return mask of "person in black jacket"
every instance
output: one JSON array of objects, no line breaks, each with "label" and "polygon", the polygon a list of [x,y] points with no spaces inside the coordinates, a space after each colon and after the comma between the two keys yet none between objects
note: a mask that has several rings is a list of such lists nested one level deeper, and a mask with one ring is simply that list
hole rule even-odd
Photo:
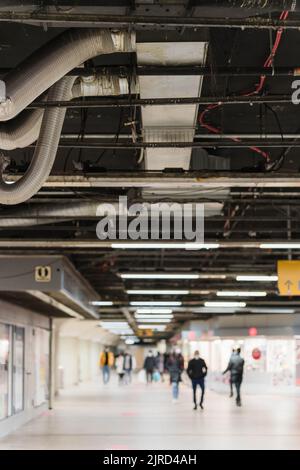
[{"label": "person in black jacket", "polygon": [[150,349],[147,356],[145,359],[144,364],[144,368],[146,372],[147,383],[151,383],[153,380],[153,373],[155,369],[156,365],[156,360],[151,350]]},{"label": "person in black jacket", "polygon": [[188,364],[187,373],[192,382],[193,391],[194,409],[197,410],[197,401],[196,396],[197,386],[199,385],[201,389],[201,397],[199,405],[202,410],[203,408],[203,404],[205,389],[205,378],[208,369],[206,364],[204,360],[200,356],[199,351],[195,351],[194,358],[190,360]]},{"label": "person in black jacket", "polygon": [[173,403],[177,403],[179,394],[179,384],[181,381],[181,375],[184,369],[184,360],[179,349],[171,354],[168,360],[167,367],[170,377],[170,384],[172,385],[172,389]]},{"label": "person in black jacket", "polygon": [[236,402],[237,406],[241,406],[241,396],[240,391],[243,378],[244,364],[244,359],[240,356],[241,350],[239,347],[236,351],[235,355],[232,355],[230,359],[229,363],[226,369],[223,373],[224,374],[230,371],[231,376],[230,378],[232,382],[236,389]]}]

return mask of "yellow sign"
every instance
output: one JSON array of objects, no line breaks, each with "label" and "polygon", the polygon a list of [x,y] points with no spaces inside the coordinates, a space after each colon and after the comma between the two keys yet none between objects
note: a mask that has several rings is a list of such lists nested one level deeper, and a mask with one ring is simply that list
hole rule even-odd
[{"label": "yellow sign", "polygon": [[153,336],[153,330],[151,329],[140,329],[139,332],[139,336],[145,337],[149,337]]},{"label": "yellow sign", "polygon": [[278,282],[278,287],[280,295],[287,296],[300,296],[300,261],[295,261],[281,260],[277,262]]}]

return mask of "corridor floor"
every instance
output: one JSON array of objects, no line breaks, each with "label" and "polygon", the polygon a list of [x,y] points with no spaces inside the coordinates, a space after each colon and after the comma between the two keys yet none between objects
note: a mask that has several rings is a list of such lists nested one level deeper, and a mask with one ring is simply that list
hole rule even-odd
[{"label": "corridor floor", "polygon": [[135,384],[119,387],[114,382],[106,386],[95,384],[83,385],[63,393],[57,401],[54,410],[45,412],[38,418],[30,422],[15,432],[0,440],[0,449],[103,449],[107,450],[170,449],[300,449],[300,397],[259,395],[244,395],[242,408],[237,408],[233,400],[226,396],[207,391],[204,411],[192,410],[191,391],[187,386],[182,386],[180,399],[177,404],[172,404],[170,387],[166,384],[155,384],[151,385]]}]

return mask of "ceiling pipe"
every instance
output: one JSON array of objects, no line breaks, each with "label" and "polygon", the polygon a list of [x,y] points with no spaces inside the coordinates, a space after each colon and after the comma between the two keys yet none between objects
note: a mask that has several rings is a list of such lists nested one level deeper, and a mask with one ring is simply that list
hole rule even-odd
[{"label": "ceiling pipe", "polygon": [[[112,32],[105,30],[92,30],[82,30],[67,31],[32,55],[20,68],[5,80],[6,90],[6,99],[0,103],[0,120],[6,121],[14,117],[36,98],[51,87],[47,100],[69,101],[75,77],[65,77],[67,72],[89,59],[98,55],[116,52],[130,52],[135,44],[134,37],[131,33],[123,32]],[[15,183],[9,184],[3,179],[3,174],[9,163],[9,159],[2,155],[0,161],[0,203],[8,205],[15,205],[26,201],[36,194],[50,175],[55,158],[66,111],[66,106],[46,110],[43,117],[40,134],[35,150],[33,158],[26,173]]]},{"label": "ceiling pipe", "polygon": [[16,116],[39,96],[71,70],[88,60],[101,54],[106,54],[118,52],[129,52],[134,50],[135,45],[134,34],[126,32],[110,32],[109,30],[93,29],[73,29],[63,33],[32,54],[24,63],[9,75],[3,79],[6,87],[6,100],[0,103],[0,121],[6,121]]},{"label": "ceiling pipe", "polygon": [[[38,138],[44,113],[44,109],[38,109],[34,110],[25,110],[19,114],[15,119],[0,123],[0,149],[5,150],[13,150],[17,148],[24,148],[29,146],[35,142]],[[80,77],[74,84],[69,99],[90,96],[110,96],[125,95],[129,93],[129,84],[127,79],[119,76],[109,75],[100,75],[84,77]],[[135,82],[130,83],[131,92],[136,92],[137,86]]]}]

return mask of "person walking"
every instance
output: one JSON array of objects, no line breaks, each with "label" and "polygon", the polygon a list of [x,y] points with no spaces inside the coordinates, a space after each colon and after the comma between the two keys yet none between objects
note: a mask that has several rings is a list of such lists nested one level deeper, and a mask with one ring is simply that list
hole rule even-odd
[{"label": "person walking", "polygon": [[132,377],[132,372],[136,367],[136,363],[135,359],[131,354],[129,351],[126,351],[124,355],[124,367],[125,377],[124,375],[125,383],[127,384],[131,383]]},{"label": "person walking", "polygon": [[158,351],[156,358],[156,368],[158,371],[159,372],[161,381],[164,382],[164,376],[165,366],[164,355],[159,352]]},{"label": "person walking", "polygon": [[[231,371],[230,373],[229,380],[230,390],[230,394],[229,396],[230,398],[233,397],[233,384],[231,375]],[[231,354],[230,359],[236,354],[236,353],[235,349],[233,349]]]},{"label": "person walking", "polygon": [[105,384],[109,383],[110,377],[110,371],[114,364],[114,353],[110,352],[108,347],[105,347],[104,351],[100,353],[100,368],[102,369],[103,383]]},{"label": "person walking", "polygon": [[203,405],[205,390],[205,378],[207,374],[208,369],[204,359],[201,358],[198,349],[194,354],[194,358],[189,361],[187,369],[187,373],[192,383],[193,392],[194,410],[198,409],[197,408],[197,387],[199,386],[201,390],[201,396],[200,400],[199,405],[202,410],[204,409]]},{"label": "person walking", "polygon": [[146,379],[148,384],[153,382],[153,373],[155,369],[156,365],[156,361],[154,356],[152,350],[149,350],[148,353],[147,357],[145,359],[144,363],[144,367],[146,374]]},{"label": "person walking", "polygon": [[124,353],[122,352],[121,351],[116,360],[116,371],[118,375],[119,379],[119,385],[122,385],[125,373],[124,366]]},{"label": "person walking", "polygon": [[244,359],[240,356],[241,350],[242,349],[238,348],[235,353],[236,354],[232,355],[230,359],[227,367],[223,373],[224,374],[230,371],[232,384],[235,386],[236,390],[236,402],[237,406],[241,406],[241,386],[243,378],[244,366]]},{"label": "person walking", "polygon": [[182,372],[184,369],[184,361],[180,351],[175,351],[177,352],[172,353],[169,358],[168,360],[167,367],[170,377],[170,383],[172,386],[172,390],[173,404],[177,403],[179,395],[179,384],[181,381],[181,376]]}]

